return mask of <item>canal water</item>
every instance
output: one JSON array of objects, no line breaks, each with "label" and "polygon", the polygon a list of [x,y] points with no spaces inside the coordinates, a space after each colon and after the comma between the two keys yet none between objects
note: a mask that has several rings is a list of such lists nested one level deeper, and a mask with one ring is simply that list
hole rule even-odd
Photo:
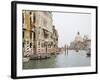
[{"label": "canal water", "polygon": [[90,66],[91,65],[90,62],[91,64],[90,60],[91,62],[91,57],[90,57],[86,55],[87,52],[83,50],[81,50],[78,52],[77,52],[73,50],[69,50],[68,54],[64,52],[61,53],[55,56],[56,55],[52,55],[51,58],[40,60],[31,60],[28,62],[24,62],[23,65],[23,69],[34,69],[49,68],[56,68],[71,67],[79,67]]}]

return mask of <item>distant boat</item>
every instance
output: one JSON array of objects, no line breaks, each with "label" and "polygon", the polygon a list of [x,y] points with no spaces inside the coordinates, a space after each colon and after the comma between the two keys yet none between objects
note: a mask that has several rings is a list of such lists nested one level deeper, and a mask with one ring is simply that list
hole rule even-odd
[{"label": "distant boat", "polygon": [[79,49],[77,47],[76,52],[79,52]]},{"label": "distant boat", "polygon": [[86,55],[88,56],[91,56],[91,50],[89,48]]}]

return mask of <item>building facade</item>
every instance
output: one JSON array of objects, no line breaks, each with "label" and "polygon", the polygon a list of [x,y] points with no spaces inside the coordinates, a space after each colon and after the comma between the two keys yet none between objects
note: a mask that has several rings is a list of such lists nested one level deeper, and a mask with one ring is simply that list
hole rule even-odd
[{"label": "building facade", "polygon": [[56,29],[55,30],[55,26],[53,26],[52,21],[53,21],[52,18],[52,13],[48,11],[33,11],[23,10],[22,13],[22,20],[23,26],[22,24],[23,30],[23,57],[26,56],[30,56],[32,58],[38,58],[36,57],[40,58],[51,57],[49,56],[53,53],[56,53],[56,51],[58,47],[58,33]]},{"label": "building facade", "polygon": [[70,47],[68,48],[73,49],[86,50],[91,48],[91,39],[88,38],[88,36],[84,35],[84,37],[81,36],[79,32],[77,32],[77,35],[75,37],[74,42],[73,40],[70,44]]}]

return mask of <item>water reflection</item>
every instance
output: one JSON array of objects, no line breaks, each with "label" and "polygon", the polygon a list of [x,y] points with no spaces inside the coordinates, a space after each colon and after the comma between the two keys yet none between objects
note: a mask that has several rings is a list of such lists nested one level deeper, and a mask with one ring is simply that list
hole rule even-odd
[{"label": "water reflection", "polygon": [[47,59],[39,60],[30,60],[29,62],[23,63],[23,69],[29,69],[44,68],[54,68],[69,67],[75,67],[86,66],[90,66],[91,61],[90,63],[91,59],[92,58],[88,57],[87,58],[86,51],[82,50],[78,52],[76,52],[73,50],[69,50],[69,53],[67,54],[65,54],[65,52],[62,53],[55,56],[56,55],[52,55],[51,58]]}]

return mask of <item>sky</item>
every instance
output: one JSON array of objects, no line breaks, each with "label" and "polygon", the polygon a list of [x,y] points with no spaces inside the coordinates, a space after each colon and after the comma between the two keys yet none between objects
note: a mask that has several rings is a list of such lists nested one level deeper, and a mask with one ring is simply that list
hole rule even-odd
[{"label": "sky", "polygon": [[71,41],[73,41],[74,40],[77,33],[78,32],[80,32],[80,34],[83,38],[84,35],[88,35],[90,38],[91,34],[91,14],[87,14],[81,13],[82,14],[78,13],[70,13],[72,12],[69,13],[65,12],[67,13],[63,12],[52,12],[53,18],[53,24],[54,24],[56,29],[57,29],[59,37],[58,40],[58,45],[59,47],[63,47],[65,44],[69,45]]}]

